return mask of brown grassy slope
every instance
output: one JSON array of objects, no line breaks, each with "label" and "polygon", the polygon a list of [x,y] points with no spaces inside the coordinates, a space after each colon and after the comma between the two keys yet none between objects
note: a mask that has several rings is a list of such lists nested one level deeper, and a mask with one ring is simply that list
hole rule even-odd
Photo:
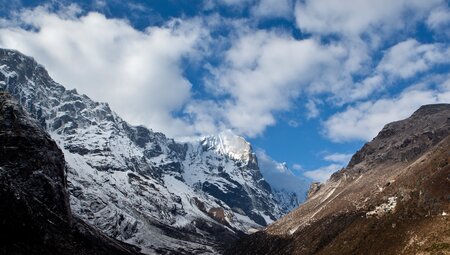
[{"label": "brown grassy slope", "polygon": [[[429,121],[432,114],[428,111],[405,122],[394,123],[383,130],[377,138],[367,145],[358,153],[363,155],[333,177],[330,181],[304,204],[266,229],[242,240],[228,250],[228,254],[450,254],[450,227],[449,216],[443,216],[443,212],[450,213],[450,143],[448,113],[447,108],[445,114],[435,118],[436,122]],[[370,218],[366,214],[395,197],[397,203],[393,211]],[[409,131],[411,125],[418,126],[418,130]]]}]

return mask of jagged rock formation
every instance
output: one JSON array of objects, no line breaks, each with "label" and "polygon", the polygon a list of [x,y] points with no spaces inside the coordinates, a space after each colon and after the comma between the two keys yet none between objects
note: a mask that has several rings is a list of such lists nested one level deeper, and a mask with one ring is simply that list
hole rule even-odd
[{"label": "jagged rock formation", "polygon": [[68,90],[51,79],[45,69],[30,58],[12,50],[0,50],[0,90],[8,91],[40,124],[47,131],[63,150],[67,164],[67,176],[71,207],[76,215],[112,237],[141,247],[143,253],[217,253],[227,243],[246,233],[262,228],[285,213],[260,173],[256,158],[249,143],[242,138],[227,132],[189,142],[181,143],[141,126],[131,126],[114,113],[107,104],[94,102],[86,96],[78,94],[75,90]]},{"label": "jagged rock formation", "polygon": [[301,206],[264,230],[242,239],[226,253],[231,254],[416,254],[450,254],[450,220],[448,216],[450,206],[450,104],[444,104],[423,106],[407,119],[386,125],[378,135],[355,154],[346,168],[334,174],[324,185],[312,187],[309,199]]},{"label": "jagged rock formation", "polygon": [[138,254],[135,249],[105,236],[72,215],[70,210],[66,179],[64,157],[62,152],[48,134],[26,114],[16,102],[7,94],[0,93],[0,235],[0,254],[22,254],[26,255],[41,254],[57,255],[62,254]]}]

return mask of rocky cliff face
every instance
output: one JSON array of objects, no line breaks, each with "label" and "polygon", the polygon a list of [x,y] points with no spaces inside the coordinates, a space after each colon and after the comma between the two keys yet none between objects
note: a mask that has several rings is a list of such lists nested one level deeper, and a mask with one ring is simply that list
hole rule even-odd
[{"label": "rocky cliff face", "polygon": [[8,91],[52,137],[63,150],[67,164],[67,184],[70,195],[70,205],[77,216],[112,237],[142,247],[144,253],[167,253],[171,252],[190,253],[214,253],[221,250],[224,244],[243,234],[259,229],[286,213],[273,195],[270,187],[260,174],[256,158],[250,145],[242,138],[228,132],[185,143],[177,142],[160,133],[138,126],[131,126],[114,113],[107,104],[94,102],[86,96],[78,94],[75,90],[68,90],[51,79],[45,69],[32,59],[14,51],[0,50],[0,90]]},{"label": "rocky cliff face", "polygon": [[0,254],[114,254],[138,254],[134,249],[104,236],[96,230],[84,224],[77,217],[73,217],[69,206],[64,157],[62,152],[48,134],[30,117],[23,110],[9,95],[0,92],[0,226]]},{"label": "rocky cliff face", "polygon": [[346,168],[336,173],[323,185],[316,185],[309,191],[309,199],[298,208],[264,230],[242,239],[227,254],[446,254],[450,253],[450,220],[448,216],[450,209],[450,104],[423,106],[407,119],[386,125],[378,135],[355,154]]}]

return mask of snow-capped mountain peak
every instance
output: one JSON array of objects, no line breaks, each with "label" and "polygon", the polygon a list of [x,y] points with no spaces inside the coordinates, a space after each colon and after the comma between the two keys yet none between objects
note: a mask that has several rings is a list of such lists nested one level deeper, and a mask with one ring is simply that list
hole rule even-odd
[{"label": "snow-capped mountain peak", "polygon": [[227,242],[231,241],[240,235],[265,226],[287,212],[274,195],[271,188],[262,176],[250,143],[228,131],[192,142],[179,142],[141,126],[131,126],[114,113],[107,104],[95,102],[86,96],[65,88],[51,79],[46,70],[32,59],[14,51],[0,49],[0,89],[9,92],[47,131],[63,150],[67,165],[67,174],[71,208],[74,214],[112,237],[141,247],[143,252],[151,254],[171,251],[188,254],[197,253],[208,254],[217,252]]},{"label": "snow-capped mountain peak", "polygon": [[202,139],[202,144],[205,148],[210,150],[214,150],[223,155],[228,156],[233,159],[242,161],[247,162],[250,160],[253,153],[251,145],[242,137],[235,134],[230,130],[225,130],[216,135],[207,136]]}]

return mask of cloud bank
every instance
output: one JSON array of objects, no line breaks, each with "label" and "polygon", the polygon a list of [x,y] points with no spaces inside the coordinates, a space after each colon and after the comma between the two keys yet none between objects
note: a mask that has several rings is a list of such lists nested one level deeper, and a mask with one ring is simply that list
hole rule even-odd
[{"label": "cloud bank", "polygon": [[283,190],[288,192],[295,193],[301,202],[305,199],[310,180],[306,178],[297,176],[284,164],[275,161],[262,150],[257,150],[256,152],[261,173],[265,179],[270,185],[273,188],[279,191]]},{"label": "cloud bank", "polygon": [[[292,111],[302,104],[307,111],[304,115],[307,120],[323,118],[322,132],[326,138],[336,142],[369,139],[388,121],[408,115],[417,104],[404,103],[404,108],[397,110],[379,110],[390,102],[401,103],[406,94],[428,99],[417,102],[441,102],[446,100],[446,89],[430,87],[411,90],[412,79],[425,75],[441,75],[433,73],[436,68],[449,65],[450,51],[446,39],[439,42],[422,42],[414,38],[417,24],[421,22],[439,38],[447,36],[437,32],[450,26],[450,11],[445,0],[382,1],[318,0],[291,1],[253,0],[224,0],[217,2],[205,1],[204,5],[212,14],[170,19],[159,25],[137,30],[127,20],[108,18],[97,12],[83,12],[74,4],[55,12],[46,7],[20,11],[14,18],[0,20],[0,46],[17,49],[32,56],[45,65],[55,80],[70,88],[75,88],[97,100],[109,102],[114,110],[133,124],[142,124],[176,137],[212,133],[227,129],[248,137],[255,137],[263,134],[266,129],[277,124],[279,114]],[[259,21],[274,18],[295,19],[300,36],[281,27],[267,28],[259,27]],[[216,6],[220,6],[248,14],[239,18],[221,16]],[[200,70],[194,82],[188,74],[190,68]],[[399,86],[397,95],[388,93],[394,86]]]}]

